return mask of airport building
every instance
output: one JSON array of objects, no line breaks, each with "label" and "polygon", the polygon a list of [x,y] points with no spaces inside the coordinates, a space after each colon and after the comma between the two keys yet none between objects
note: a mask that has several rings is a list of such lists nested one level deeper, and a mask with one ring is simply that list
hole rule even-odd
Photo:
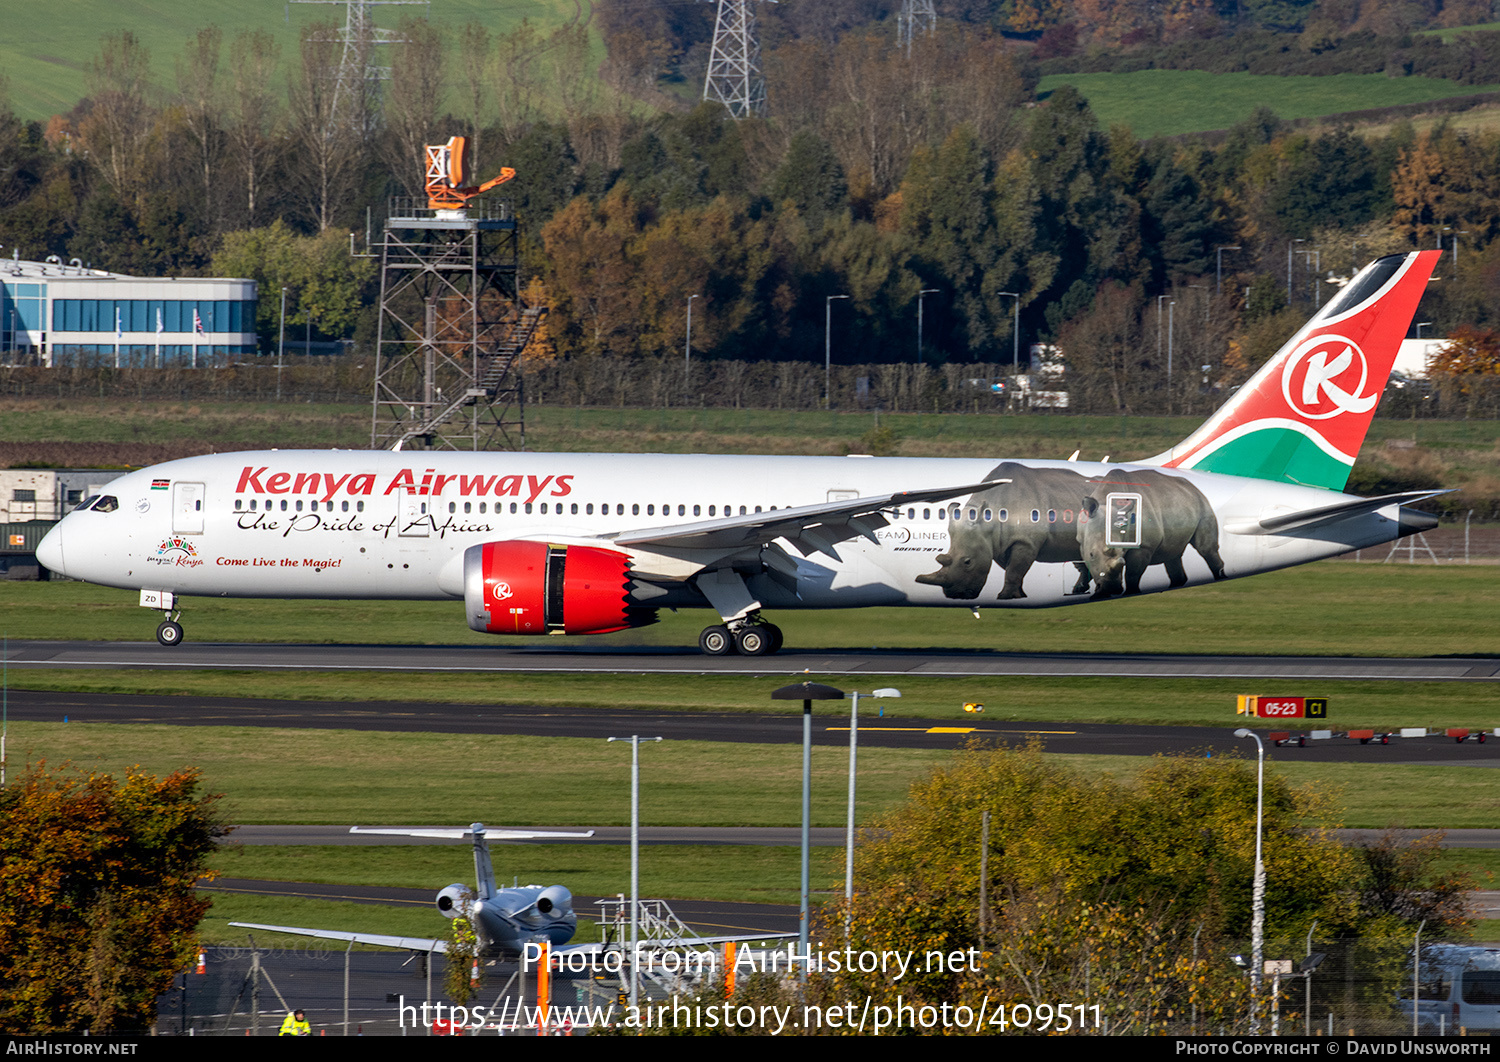
[{"label": "airport building", "polygon": [[67,364],[113,365],[117,367],[207,366],[222,363],[228,356],[255,354],[256,281],[245,279],[189,278],[142,278],[87,268],[77,258],[66,264],[54,257],[43,263],[12,258],[0,260],[0,356],[9,361],[52,366]]}]

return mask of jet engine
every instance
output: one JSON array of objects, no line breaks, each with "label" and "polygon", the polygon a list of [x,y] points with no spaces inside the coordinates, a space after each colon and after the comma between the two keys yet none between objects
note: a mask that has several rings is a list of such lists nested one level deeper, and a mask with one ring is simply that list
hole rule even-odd
[{"label": "jet engine", "polygon": [[441,914],[450,919],[461,917],[464,913],[466,906],[472,903],[474,898],[473,889],[459,882],[448,886],[439,892],[436,898],[436,906]]},{"label": "jet engine", "polygon": [[486,633],[529,635],[556,633],[575,634],[606,633],[655,622],[655,609],[634,607],[628,600],[630,589],[629,559],[624,553],[599,547],[527,541],[502,541],[469,547],[464,556],[464,592],[468,624],[474,630]]},{"label": "jet engine", "polygon": [[565,914],[571,910],[572,895],[566,887],[559,885],[553,885],[544,889],[535,902],[536,909],[544,915]]}]

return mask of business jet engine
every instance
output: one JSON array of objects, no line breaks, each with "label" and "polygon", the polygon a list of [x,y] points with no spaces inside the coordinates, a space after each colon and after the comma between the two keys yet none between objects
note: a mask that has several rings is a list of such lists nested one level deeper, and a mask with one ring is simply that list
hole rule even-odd
[{"label": "business jet engine", "polygon": [[437,894],[436,905],[442,916],[451,919],[465,917],[474,899],[474,894],[472,888],[460,883],[455,883],[446,887]]},{"label": "business jet engine", "polygon": [[464,594],[469,627],[484,633],[528,635],[563,633],[571,635],[607,633],[656,622],[656,610],[630,604],[630,558],[621,552],[593,546],[563,545],[532,541],[500,541],[467,548],[464,559]]}]

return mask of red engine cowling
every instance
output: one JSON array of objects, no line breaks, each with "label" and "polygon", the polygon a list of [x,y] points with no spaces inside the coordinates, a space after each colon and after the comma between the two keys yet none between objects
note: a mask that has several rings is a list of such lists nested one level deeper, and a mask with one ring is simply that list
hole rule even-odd
[{"label": "red engine cowling", "polygon": [[472,629],[486,633],[532,635],[555,633],[578,634],[607,633],[654,622],[656,610],[633,608],[629,602],[629,558],[621,552],[590,546],[571,546],[532,541],[502,541],[470,547],[465,553],[464,580],[467,620]]}]

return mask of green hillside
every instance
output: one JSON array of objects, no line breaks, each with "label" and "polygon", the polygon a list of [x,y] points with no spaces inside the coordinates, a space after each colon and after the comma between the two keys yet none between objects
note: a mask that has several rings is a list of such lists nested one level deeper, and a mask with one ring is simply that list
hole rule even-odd
[{"label": "green hillside", "polygon": [[[301,33],[310,22],[344,19],[342,5],[289,3],[281,0],[70,0],[63,4],[13,11],[0,42],[0,73],[8,78],[11,101],[20,118],[41,120],[70,109],[85,92],[87,71],[103,37],[123,30],[134,31],[151,54],[154,76],[160,85],[174,84],[174,63],[188,37],[204,25],[218,25],[227,39],[246,28],[272,32],[281,46],[283,66],[296,54]],[[394,28],[403,15],[426,15],[436,24],[455,29],[477,19],[493,33],[506,32],[527,18],[544,30],[575,19],[589,20],[593,11],[587,0],[436,0],[432,4],[376,8],[376,21],[381,27]]]},{"label": "green hillside", "polygon": [[1258,106],[1268,106],[1282,119],[1310,118],[1358,110],[1415,103],[1500,90],[1500,85],[1474,86],[1423,77],[1391,78],[1381,74],[1279,77],[1232,73],[1156,69],[1126,73],[1057,74],[1041,79],[1039,93],[1048,93],[1065,83],[1075,86],[1088,100],[1102,126],[1126,125],[1138,136],[1169,135],[1228,128],[1250,116]]}]

